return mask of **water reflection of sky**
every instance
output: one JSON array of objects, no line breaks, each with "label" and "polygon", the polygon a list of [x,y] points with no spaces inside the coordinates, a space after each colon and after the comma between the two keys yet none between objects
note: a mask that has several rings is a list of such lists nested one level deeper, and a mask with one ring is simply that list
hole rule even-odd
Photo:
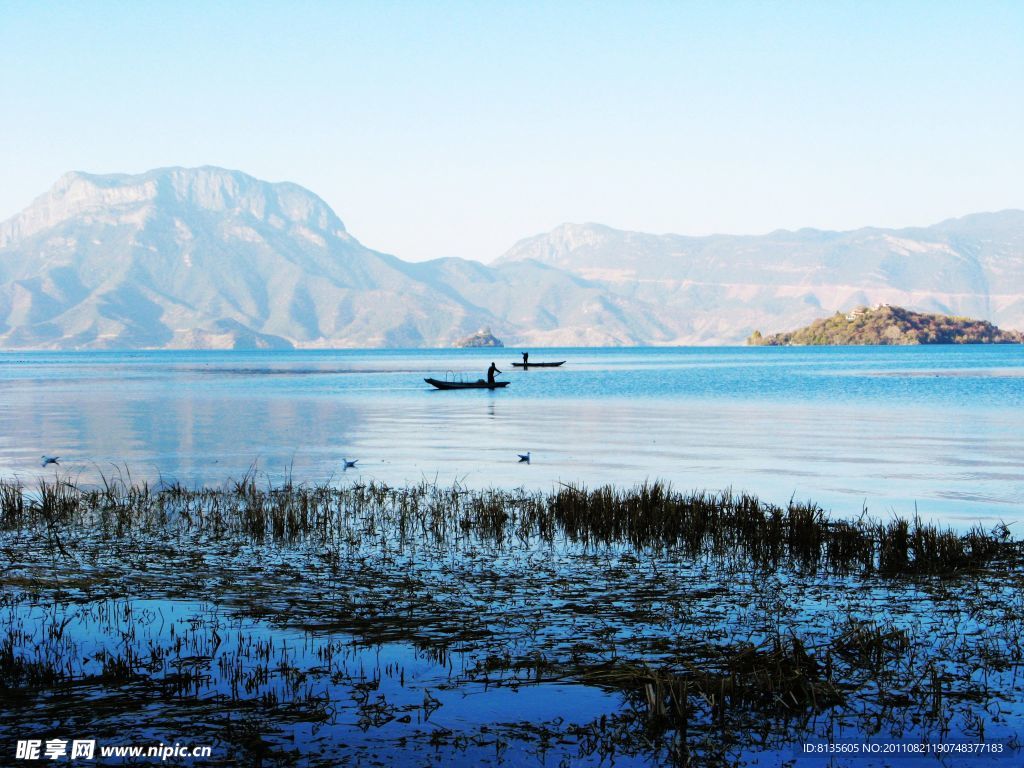
[{"label": "water reflection of sky", "polygon": [[[901,512],[964,522],[1019,519],[1024,497],[1024,346],[798,349],[576,349],[531,351],[534,359],[568,360],[564,368],[522,371],[511,368],[519,349],[260,353],[157,352],[149,353],[8,353],[0,356],[0,473],[35,480],[40,453],[62,455],[62,471],[88,481],[127,465],[135,478],[218,484],[256,465],[276,480],[289,471],[298,482],[373,478],[394,484],[425,479],[468,484],[549,488],[563,482],[632,484],[659,477],[682,489],[734,487],[777,501],[811,498],[843,514]],[[422,382],[425,376],[476,379],[493,359],[511,384],[505,391],[437,392]],[[359,472],[341,472],[341,458],[359,458]],[[530,450],[532,464],[518,464],[515,455]]]},{"label": "water reflection of sky", "polygon": [[[285,743],[307,755],[344,754],[343,764],[365,752],[377,758],[369,764],[416,766],[425,764],[408,739],[422,749],[434,730],[470,733],[499,729],[496,724],[526,720],[541,727],[561,724],[568,713],[582,723],[615,713],[623,704],[619,694],[577,684],[505,685],[506,672],[475,675],[497,684],[465,680],[467,657],[459,653],[437,659],[410,643],[365,644],[348,635],[304,632],[224,611],[214,604],[182,600],[139,599],[46,605],[10,602],[0,613],[0,623],[28,629],[14,649],[28,658],[63,662],[62,673],[78,681],[80,695],[92,695],[100,720],[119,723],[120,738],[101,740],[105,745],[162,741],[188,701],[219,701],[223,712],[270,696],[283,710],[306,711],[310,701],[331,701],[329,724],[300,720],[289,724]],[[141,722],[130,706],[119,711],[116,696],[104,702],[98,682],[107,660],[127,658],[129,650],[145,662],[146,677],[171,696],[149,701],[149,716]],[[537,750],[527,741],[509,740],[504,758],[507,764],[542,764],[530,754]],[[45,730],[49,723],[48,701],[34,710],[28,707],[19,712],[23,730]],[[492,744],[469,744],[455,755],[467,764],[483,764],[496,753]],[[645,766],[646,760],[625,758],[615,764]],[[598,756],[577,762],[584,765],[601,765]]]}]

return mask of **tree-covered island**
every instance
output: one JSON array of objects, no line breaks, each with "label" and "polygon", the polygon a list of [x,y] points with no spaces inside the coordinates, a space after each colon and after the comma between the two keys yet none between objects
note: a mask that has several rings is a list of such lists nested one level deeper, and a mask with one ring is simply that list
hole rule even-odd
[{"label": "tree-covered island", "polygon": [[975,344],[980,343],[1024,343],[1024,334],[1017,331],[1004,331],[986,321],[946,315],[915,312],[904,308],[881,304],[870,308],[861,306],[846,314],[838,312],[831,317],[817,320],[805,327],[792,331],[764,336],[757,330],[747,339],[747,345],[760,346],[865,345]]}]

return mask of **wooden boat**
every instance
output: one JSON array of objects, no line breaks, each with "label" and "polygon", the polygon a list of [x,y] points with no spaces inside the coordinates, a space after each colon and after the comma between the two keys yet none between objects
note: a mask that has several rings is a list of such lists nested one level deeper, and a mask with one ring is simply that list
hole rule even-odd
[{"label": "wooden boat", "polygon": [[497,381],[490,383],[482,379],[474,382],[437,380],[433,378],[424,378],[425,382],[440,390],[471,389],[494,389],[506,387],[509,381]]},{"label": "wooden boat", "polygon": [[536,362],[538,363],[530,362],[526,363],[520,362],[516,362],[510,363],[515,367],[529,368],[536,367],[557,367],[562,365],[567,361],[563,360],[564,361],[550,362]]}]

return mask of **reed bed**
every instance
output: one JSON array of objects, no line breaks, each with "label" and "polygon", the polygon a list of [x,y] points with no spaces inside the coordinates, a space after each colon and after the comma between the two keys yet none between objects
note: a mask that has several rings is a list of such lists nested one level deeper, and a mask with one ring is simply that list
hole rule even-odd
[{"label": "reed bed", "polygon": [[816,504],[790,501],[785,507],[767,503],[747,494],[699,491],[681,493],[658,481],[629,489],[564,486],[548,494],[495,490],[473,491],[460,487],[442,488],[427,484],[397,488],[373,482],[346,487],[308,486],[259,487],[252,476],[220,489],[187,489],[176,485],[155,490],[117,478],[105,479],[101,488],[79,488],[68,480],[42,481],[31,491],[16,481],[0,480],[0,526],[6,529],[43,526],[59,546],[62,532],[92,527],[106,534],[183,530],[218,537],[243,535],[254,541],[327,541],[356,531],[397,530],[400,539],[425,535],[454,544],[470,533],[496,543],[535,540],[599,546],[625,545],[640,550],[670,550],[677,556],[746,562],[757,567],[774,568],[782,565],[837,574],[879,574],[889,576],[953,574],[1020,557],[1021,543],[1010,539],[1005,525],[988,532],[979,526],[961,534],[920,519],[881,521],[863,515],[853,520],[833,520]]},{"label": "reed bed", "polygon": [[[932,740],[1002,738],[1008,750],[1018,749],[1010,727],[1023,715],[1018,671],[1024,662],[1024,572],[1021,547],[1005,526],[959,532],[914,520],[833,519],[813,503],[773,505],[746,494],[675,491],[660,482],[627,489],[562,486],[547,493],[419,485],[273,486],[253,474],[215,489],[133,483],[127,470],[88,488],[61,479],[26,488],[16,480],[0,481],[0,703],[0,735],[53,722],[95,722],[112,733],[146,735],[142,724],[156,718],[183,733],[199,731],[223,745],[221,764],[304,765],[415,762],[414,754],[472,763],[740,765],[763,753],[791,754],[796,743],[845,737]],[[569,707],[558,719],[532,719],[527,705],[496,722],[478,723],[457,704],[467,696],[513,691],[526,703],[556,687],[600,692],[599,704]],[[293,739],[298,727],[311,733],[300,746]]]}]

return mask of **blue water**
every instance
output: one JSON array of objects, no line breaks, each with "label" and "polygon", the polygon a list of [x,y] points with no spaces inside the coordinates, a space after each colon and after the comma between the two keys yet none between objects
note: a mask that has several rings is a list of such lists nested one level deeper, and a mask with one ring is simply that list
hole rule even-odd
[{"label": "blue water", "polygon": [[[87,483],[126,468],[135,479],[218,485],[255,467],[271,481],[342,482],[371,478],[391,483],[433,480],[479,486],[520,486],[548,489],[562,483],[629,485],[660,478],[681,489],[730,487],[750,491],[768,500],[813,499],[838,514],[915,514],[960,525],[1024,519],[1024,346],[890,348],[830,348],[532,349],[532,360],[568,360],[561,369],[513,369],[519,350],[53,353],[0,353],[0,475],[30,482],[58,471]],[[493,359],[511,385],[500,391],[440,392],[423,383],[424,377],[477,379]],[[62,456],[59,470],[38,466],[43,453]],[[342,471],[342,458],[358,459],[357,470]],[[530,465],[516,460],[530,450]]]},{"label": "blue water", "polygon": [[[222,700],[224,710],[270,695],[284,707],[301,707],[309,694],[332,702],[330,723],[288,722],[283,745],[307,755],[322,753],[339,755],[339,764],[360,764],[359,752],[375,754],[387,765],[431,765],[420,753],[427,734],[438,729],[469,734],[524,720],[549,727],[570,715],[584,722],[614,713],[624,704],[620,694],[577,684],[523,685],[505,678],[503,671],[481,676],[467,672],[468,655],[455,653],[440,661],[408,642],[369,646],[341,633],[319,634],[286,628],[236,614],[204,601],[138,599],[45,605],[12,601],[0,608],[0,623],[14,628],[14,648],[19,657],[61,659],[66,674],[81,681],[78,695],[102,699],[95,679],[102,674],[105,657],[125,657],[128,644],[140,658],[159,660],[144,667],[149,679],[166,685],[178,695],[151,704],[150,716],[142,720],[129,709],[120,717],[118,737],[99,742],[106,745],[171,743],[184,740],[187,733],[173,734],[183,700]],[[21,731],[49,733],[52,701],[44,699],[21,713]],[[526,742],[511,741],[505,764],[541,765]],[[493,746],[471,748],[456,758],[463,765],[484,764],[496,754]],[[376,704],[380,719],[370,722],[357,694],[360,686],[368,689],[364,703]],[[74,739],[77,726],[64,724],[59,736]],[[117,719],[108,706],[97,706],[106,722]],[[11,739],[0,739],[0,757],[6,757]],[[645,760],[618,760],[617,765],[645,765]],[[585,765],[601,765],[598,757],[576,761]],[[179,682],[182,672],[194,673],[187,683]],[[223,758],[224,746],[217,744],[213,754]],[[4,719],[0,717],[0,735],[5,735]],[[424,709],[425,693],[433,702]]]}]

